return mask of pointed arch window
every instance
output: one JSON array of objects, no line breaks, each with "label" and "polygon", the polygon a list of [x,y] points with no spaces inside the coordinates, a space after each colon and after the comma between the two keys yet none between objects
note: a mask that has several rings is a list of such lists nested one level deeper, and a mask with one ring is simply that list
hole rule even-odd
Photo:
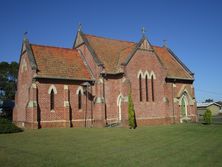
[{"label": "pointed arch window", "polygon": [[149,100],[148,95],[148,78],[146,74],[145,78],[145,82],[146,92],[146,101],[148,101]]},{"label": "pointed arch window", "polygon": [[151,79],[151,83],[152,97],[152,101],[154,101],[155,100],[154,95],[155,95],[154,90],[154,78],[152,74]]},{"label": "pointed arch window", "polygon": [[55,104],[54,105],[55,102],[54,97],[55,99],[55,94],[53,89],[51,89],[50,98],[50,110],[54,110]]},{"label": "pointed arch window", "polygon": [[186,105],[185,101],[184,96],[183,96],[181,104],[181,112],[184,117],[186,114]]},{"label": "pointed arch window", "polygon": [[78,93],[78,108],[79,110],[82,109],[82,97],[81,90],[79,90]]},{"label": "pointed arch window", "polygon": [[139,78],[139,94],[140,98],[139,96],[141,102],[142,100],[142,77],[140,73]]}]

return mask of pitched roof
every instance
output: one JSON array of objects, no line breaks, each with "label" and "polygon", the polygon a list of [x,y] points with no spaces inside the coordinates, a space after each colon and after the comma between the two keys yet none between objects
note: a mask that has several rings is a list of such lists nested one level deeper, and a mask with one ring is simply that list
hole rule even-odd
[{"label": "pitched roof", "polygon": [[91,79],[91,76],[87,68],[76,49],[61,48],[57,47],[46,46],[31,44],[30,47],[31,45],[32,52],[36,62],[38,70],[36,74],[40,77],[53,77],[57,78],[78,79]]},{"label": "pitched roof", "polygon": [[[118,72],[118,71],[120,67],[121,63],[125,62],[128,56],[133,52],[137,45],[137,44],[138,43],[125,41],[106,38],[87,34],[83,34],[84,36],[87,40],[90,46],[94,51],[101,62],[104,64],[106,72],[110,72],[113,73]],[[168,77],[176,78],[193,79],[193,76],[192,76],[190,71],[170,50],[164,47],[153,46],[154,49],[164,66],[168,71]]]},{"label": "pitched roof", "polygon": [[213,105],[213,104],[218,106],[221,107],[221,106],[222,105],[217,102],[204,102],[202,103],[197,103],[197,107],[201,108],[205,108],[211,105]]},{"label": "pitched roof", "polygon": [[153,47],[155,51],[156,52],[163,63],[165,68],[167,69],[167,75],[168,77],[177,78],[184,78],[193,79],[193,78],[189,72],[183,66],[169,51],[166,47],[162,47],[154,46]]},{"label": "pitched roof", "polygon": [[106,71],[109,72],[118,72],[119,66],[121,64],[120,60],[121,62],[131,51],[135,46],[136,44],[133,42],[110,39],[86,34],[84,35],[95,52],[95,53],[100,60],[104,65]]},{"label": "pitched roof", "polygon": [[222,101],[217,101],[216,103],[222,106]]}]

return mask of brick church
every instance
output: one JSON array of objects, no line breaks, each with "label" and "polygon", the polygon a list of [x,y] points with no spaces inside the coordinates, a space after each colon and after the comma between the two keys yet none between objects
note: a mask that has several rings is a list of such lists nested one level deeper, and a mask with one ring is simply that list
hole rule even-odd
[{"label": "brick church", "polygon": [[134,105],[136,122],[138,126],[157,124],[166,124],[181,123],[185,121],[191,121],[195,122],[197,118],[195,97],[193,83],[194,79],[194,75],[167,46],[153,46],[144,34],[139,42],[132,42],[107,38],[86,34],[80,29],[78,31],[72,48],[65,48],[32,44],[27,38],[24,38],[20,54],[17,90],[15,101],[15,107],[13,113],[13,121],[19,126],[29,128],[62,127],[102,127],[113,124],[128,125],[128,96],[130,91]]}]

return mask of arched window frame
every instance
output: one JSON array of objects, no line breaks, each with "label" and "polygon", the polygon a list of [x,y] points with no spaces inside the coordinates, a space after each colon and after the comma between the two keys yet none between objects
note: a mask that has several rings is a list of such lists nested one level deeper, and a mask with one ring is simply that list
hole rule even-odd
[{"label": "arched window frame", "polygon": [[48,94],[50,95],[50,111],[53,112],[55,111],[55,95],[57,94],[57,90],[55,86],[53,85],[51,85],[48,90]]},{"label": "arched window frame", "polygon": [[146,96],[146,101],[149,101],[148,88],[148,75],[145,75],[145,82]]},{"label": "arched window frame", "polygon": [[80,90],[78,93],[78,109],[81,110],[82,108],[82,95]]},{"label": "arched window frame", "polygon": [[55,94],[53,89],[52,88],[50,95],[50,109],[51,111],[55,109]]},{"label": "arched window frame", "polygon": [[155,98],[154,85],[154,76],[152,74],[151,79],[151,84],[152,96],[152,100],[154,103]]},{"label": "arched window frame", "polygon": [[[187,117],[188,115],[188,98],[186,93],[185,91],[181,97],[180,102],[179,106],[180,104],[181,110],[181,115]],[[182,110],[183,109],[184,106],[184,114]]]},{"label": "arched window frame", "polygon": [[82,98],[83,92],[83,88],[80,86],[79,86],[76,92],[77,96],[77,98],[78,110],[80,110],[81,111],[83,106],[82,103],[83,105],[82,101],[83,102]]},{"label": "arched window frame", "polygon": [[139,100],[142,101],[142,75],[140,73],[139,78]]}]

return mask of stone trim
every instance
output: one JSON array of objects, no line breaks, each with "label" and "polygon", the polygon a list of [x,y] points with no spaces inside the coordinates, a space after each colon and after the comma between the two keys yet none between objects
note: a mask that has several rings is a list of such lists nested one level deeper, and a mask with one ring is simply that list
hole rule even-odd
[{"label": "stone trim", "polygon": [[96,104],[105,103],[104,97],[97,97],[96,96],[95,101]]},{"label": "stone trim", "polygon": [[50,112],[54,113],[56,111],[54,110],[50,110]]},{"label": "stone trim", "polygon": [[128,96],[122,96],[123,103],[124,102],[128,102]]},{"label": "stone trim", "polygon": [[34,101],[30,100],[28,103],[28,108],[33,108],[37,107],[37,101],[35,99]]},{"label": "stone trim", "polygon": [[147,75],[147,79],[150,79],[151,78],[148,71],[146,70],[143,77],[145,80]]},{"label": "stone trim", "polygon": [[104,79],[100,78],[97,80],[97,84],[103,84],[103,80]]},{"label": "stone trim", "polygon": [[177,98],[180,106],[181,104],[181,100],[184,95],[188,96],[187,97],[188,103],[188,105],[194,105],[195,101],[196,100],[192,98],[187,90],[185,86],[183,86],[179,92],[177,96]]},{"label": "stone trim", "polygon": [[174,103],[180,102],[179,101],[179,99],[178,98],[174,98]]},{"label": "stone trim", "polygon": [[128,102],[128,96],[123,96],[122,93],[120,93],[117,98],[117,106],[119,106],[119,101],[121,98],[121,102]]},{"label": "stone trim", "polygon": [[165,103],[169,103],[169,99],[165,96],[164,98],[163,96],[163,102]]},{"label": "stone trim", "polygon": [[37,88],[37,84],[36,83],[32,83],[31,88],[37,89],[35,88]]},{"label": "stone trim", "polygon": [[24,73],[22,72],[27,71],[27,64],[25,59],[23,58],[21,66],[21,73]]},{"label": "stone trim", "polygon": [[69,107],[70,106],[69,101],[64,101],[64,107]]},{"label": "stone trim", "polygon": [[156,79],[156,76],[154,72],[152,70],[150,74],[150,79],[151,79],[153,75],[153,79]]},{"label": "stone trim", "polygon": [[83,87],[82,86],[79,86],[76,91],[77,96],[79,94],[79,90],[82,96],[84,94]]},{"label": "stone trim", "polygon": [[156,79],[156,76],[154,72],[152,70],[150,73],[146,70],[144,73],[142,70],[139,70],[138,74],[137,72],[137,78],[139,79],[140,74],[141,76],[141,78],[144,79],[146,78],[146,75],[148,79],[151,79],[153,75],[153,79]]},{"label": "stone trim", "polygon": [[49,87],[48,92],[48,94],[51,94],[52,89],[56,95],[57,94],[57,90],[55,86],[53,84]]},{"label": "stone trim", "polygon": [[71,120],[74,122],[86,121],[84,120],[88,121],[93,121],[95,119],[75,119],[77,120]]},{"label": "stone trim", "polygon": [[139,70],[138,74],[137,75],[138,80],[141,75],[141,79],[142,77],[144,80],[144,76],[142,70]]},{"label": "stone trim", "polygon": [[[59,122],[68,122],[70,121],[62,120],[58,120],[46,121],[41,121],[43,120],[39,121],[42,123],[46,123]],[[36,120],[35,123],[38,123]]]},{"label": "stone trim", "polygon": [[166,119],[168,117],[157,117],[153,116],[155,117],[140,117],[135,119],[139,120],[143,120],[156,119]]},{"label": "stone trim", "polygon": [[118,118],[107,118],[107,121],[118,121]]}]

